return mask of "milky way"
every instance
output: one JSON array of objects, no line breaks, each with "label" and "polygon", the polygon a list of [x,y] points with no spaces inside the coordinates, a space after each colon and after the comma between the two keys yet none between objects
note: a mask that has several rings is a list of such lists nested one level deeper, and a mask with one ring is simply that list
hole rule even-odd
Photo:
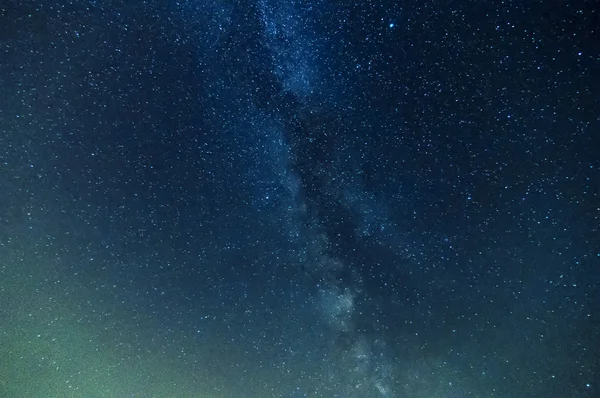
[{"label": "milky way", "polygon": [[598,395],[600,267],[600,175],[597,154],[600,143],[600,53],[597,11],[587,2],[485,5],[462,2],[345,2],[272,0],[110,2],[22,1],[0,5],[0,270],[0,396],[177,397],[593,397]]}]

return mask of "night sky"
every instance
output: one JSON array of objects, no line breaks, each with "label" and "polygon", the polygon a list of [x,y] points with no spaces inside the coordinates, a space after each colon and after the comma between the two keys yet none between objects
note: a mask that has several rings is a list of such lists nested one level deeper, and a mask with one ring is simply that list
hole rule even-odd
[{"label": "night sky", "polygon": [[0,0],[0,397],[396,398],[521,397],[600,397],[600,5],[594,1],[421,1],[254,0],[66,1]]}]

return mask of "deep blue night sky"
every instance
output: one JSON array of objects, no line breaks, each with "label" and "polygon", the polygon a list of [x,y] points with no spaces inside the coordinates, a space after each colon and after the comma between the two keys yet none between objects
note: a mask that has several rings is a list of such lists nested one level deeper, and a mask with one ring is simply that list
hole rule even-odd
[{"label": "deep blue night sky", "polygon": [[597,397],[600,393],[600,7],[595,1],[332,1],[320,0],[64,1],[0,0],[0,397],[93,397],[312,398]]}]

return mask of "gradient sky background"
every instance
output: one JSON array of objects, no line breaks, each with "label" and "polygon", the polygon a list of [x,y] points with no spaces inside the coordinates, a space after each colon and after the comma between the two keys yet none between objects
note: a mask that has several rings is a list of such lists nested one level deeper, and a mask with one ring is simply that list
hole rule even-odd
[{"label": "gradient sky background", "polygon": [[0,397],[240,397],[440,398],[463,397],[599,397],[600,364],[600,10],[593,1],[328,1],[324,0],[184,1],[0,1]]}]

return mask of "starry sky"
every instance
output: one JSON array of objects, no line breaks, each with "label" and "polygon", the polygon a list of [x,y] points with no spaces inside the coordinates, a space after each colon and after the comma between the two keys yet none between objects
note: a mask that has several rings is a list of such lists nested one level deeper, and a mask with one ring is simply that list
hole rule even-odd
[{"label": "starry sky", "polygon": [[597,397],[600,393],[600,49],[600,8],[595,1],[424,1],[248,0],[66,1],[0,0],[0,397],[91,397],[312,398]]}]

